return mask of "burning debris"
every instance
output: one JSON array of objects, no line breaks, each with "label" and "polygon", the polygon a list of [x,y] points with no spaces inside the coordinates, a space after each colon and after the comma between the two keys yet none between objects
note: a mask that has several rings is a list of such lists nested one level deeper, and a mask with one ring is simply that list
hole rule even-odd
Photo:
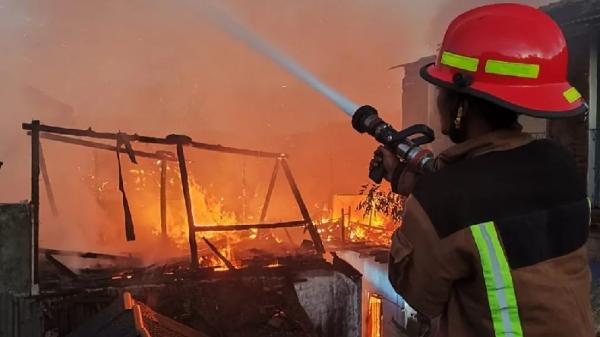
[{"label": "burning debris", "polygon": [[[115,329],[127,329],[132,336],[154,337],[163,335],[188,336],[358,336],[360,324],[360,273],[335,255],[331,263],[324,260],[319,224],[312,220],[284,155],[198,143],[185,136],[172,136],[161,138],[46,126],[35,121],[23,126],[32,138],[32,206],[9,205],[0,221],[11,226],[0,226],[2,237],[22,238],[23,246],[13,246],[14,251],[25,251],[21,259],[1,261],[2,273],[18,273],[21,277],[3,286],[2,293],[9,291],[0,303],[3,308],[0,322],[27,322],[27,317],[41,316],[32,326],[10,326],[6,334],[10,336],[99,336]],[[124,210],[126,238],[138,241],[147,238],[139,228],[151,228],[153,243],[165,249],[171,246],[176,255],[165,254],[148,265],[142,256],[91,252],[80,252],[39,247],[40,173],[48,192],[51,182],[41,148],[40,138],[117,153],[124,152],[136,167],[125,169],[126,162],[118,160],[118,189],[111,189],[108,182],[95,175],[86,180],[97,193],[99,203],[110,195],[109,200],[118,200]],[[237,214],[226,209],[221,198],[215,196],[189,173],[183,148],[191,148],[272,159],[275,164],[257,224],[239,220]],[[302,216],[301,220],[265,222],[276,179],[282,169]],[[135,149],[140,143],[176,145],[176,154]],[[169,197],[177,180],[181,181],[184,208],[177,208]],[[301,228],[311,236],[298,245],[289,232]],[[78,137],[114,140],[117,146],[94,141],[83,140]],[[152,165],[139,165],[138,157],[153,159]],[[120,323],[113,327],[101,323],[107,320]],[[195,238],[199,232],[203,237],[200,245]],[[187,243],[191,259],[184,257]],[[158,184],[158,193],[148,193]],[[136,300],[121,300],[132,294]],[[5,306],[7,302],[23,304]],[[50,192],[47,200],[55,200]]]},{"label": "burning debris", "polygon": [[353,243],[368,243],[372,245],[389,246],[391,234],[401,223],[401,214],[403,210],[403,199],[399,196],[392,193],[380,190],[380,185],[364,185],[359,194],[345,195],[333,195],[332,210],[325,209],[322,216],[316,223],[319,232],[329,246],[336,249],[342,249],[347,245]]},{"label": "burning debris", "polygon": [[[77,271],[77,277],[72,279],[61,277],[53,282],[49,270],[53,267],[45,262],[41,263],[41,293],[36,301],[44,308],[43,330],[61,336],[77,327],[78,332],[68,336],[96,336],[92,330],[98,320],[106,319],[106,312],[114,309],[99,310],[109,304],[111,299],[120,296],[124,290],[130,292],[145,305],[140,304],[144,320],[157,316],[153,323],[163,328],[173,327],[164,316],[208,336],[358,336],[351,331],[358,331],[358,313],[360,309],[360,274],[342,260],[334,256],[333,263],[328,263],[318,255],[310,254],[280,258],[265,256],[246,261],[244,269],[226,269],[215,267],[201,267],[193,270],[185,260],[175,261],[167,264],[136,267],[133,260],[128,268],[123,264],[119,267],[88,268]],[[85,318],[86,323],[82,326],[76,317]],[[117,261],[120,257],[98,256]],[[328,312],[329,317],[321,317],[321,312]],[[147,317],[144,306],[151,313]]]},{"label": "burning debris", "polygon": [[[279,168],[283,169],[303,219],[303,220],[275,224],[245,224],[243,228],[230,228],[238,230],[251,230],[248,238],[257,237],[259,229],[285,228],[303,225],[310,235],[317,252],[323,253],[324,249],[292,174],[284,154],[237,149],[195,142],[186,136],[171,135],[165,138],[159,138],[119,133],[100,133],[90,130],[67,129],[41,125],[35,123],[23,125],[29,131],[38,150],[34,151],[34,161],[40,163],[39,140],[35,140],[36,137],[98,149],[113,151],[117,153],[119,173],[119,190],[122,194],[126,232],[128,240],[134,239],[132,209],[126,195],[132,193],[143,201],[139,204],[146,210],[140,213],[147,222],[147,213],[156,214],[147,199],[160,200],[160,222],[161,235],[174,237],[175,245],[181,247],[185,241],[181,234],[187,232],[187,242],[190,247],[192,267],[200,263],[195,235],[198,232],[222,231],[228,227],[220,228],[217,226],[225,226],[237,223],[236,215],[224,210],[220,200],[212,196],[189,175],[184,152],[184,145],[199,149],[253,157],[275,159],[275,165],[263,207],[260,221],[264,221]],[[179,168],[177,176],[181,182],[185,207],[184,211],[167,212],[167,188],[175,183],[174,179],[167,180],[168,171],[174,168],[169,167],[168,162],[176,160]],[[133,178],[133,189],[130,185],[125,190],[125,174],[118,154],[123,150],[134,164],[138,164],[135,156],[158,159],[158,170],[150,171],[147,177],[145,168],[135,168],[128,171]],[[133,150],[132,142],[149,144],[176,145],[177,155],[169,154],[164,151],[153,153]],[[160,171],[160,198],[148,196],[147,179]],[[74,137],[87,137],[101,139],[112,139],[117,141],[117,146],[111,146],[107,144],[80,140]],[[107,186],[103,181],[98,187],[98,192],[103,192]],[[167,235],[167,223],[175,228],[171,230],[171,235]],[[40,166],[43,172],[43,176],[47,176],[45,166]],[[212,227],[198,224],[214,224],[218,227]],[[180,227],[187,223],[186,230]],[[38,176],[34,172],[34,180]],[[49,184],[49,179],[43,180]]]}]

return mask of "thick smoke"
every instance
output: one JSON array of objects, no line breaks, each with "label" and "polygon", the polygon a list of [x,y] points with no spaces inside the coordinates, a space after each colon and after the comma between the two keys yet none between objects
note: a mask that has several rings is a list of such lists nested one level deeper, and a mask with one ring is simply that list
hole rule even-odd
[{"label": "thick smoke", "polygon": [[[291,165],[309,207],[329,203],[332,193],[355,193],[366,180],[368,160],[376,144],[351,130],[348,117],[305,85],[221,30],[199,13],[200,3],[195,1],[121,0],[68,1],[2,0],[0,4],[0,98],[0,160],[5,164],[0,170],[0,202],[12,202],[29,198],[29,140],[20,124],[36,118],[47,124],[164,136],[170,133],[185,133],[200,141],[290,153]],[[362,0],[328,1],[314,0],[292,1],[263,0],[259,1],[231,0],[226,3],[235,16],[355,102],[375,105],[384,117],[399,126],[401,122],[402,71],[387,71],[392,65],[411,61],[434,52],[443,27],[452,15],[475,3],[468,1],[432,1]],[[111,225],[118,228],[109,233],[122,233],[122,223],[97,202],[96,192],[90,189],[88,179],[99,171],[93,152],[66,145],[43,142],[47,164],[61,212],[60,219],[50,216],[42,187],[42,238],[47,245],[77,249],[97,243]],[[197,164],[198,182],[223,183],[223,192],[229,199],[239,195],[243,181],[263,194],[270,172],[252,170],[252,163],[195,154],[189,156]],[[285,196],[273,205],[276,218],[292,216],[296,209]],[[107,154],[103,169],[116,180],[115,154]],[[278,188],[287,191],[282,183]]]}]

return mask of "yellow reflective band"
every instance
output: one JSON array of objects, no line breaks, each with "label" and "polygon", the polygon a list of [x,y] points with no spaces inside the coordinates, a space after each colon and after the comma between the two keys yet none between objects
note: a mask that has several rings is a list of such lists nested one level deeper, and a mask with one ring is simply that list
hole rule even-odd
[{"label": "yellow reflective band", "polygon": [[495,337],[523,337],[523,333],[519,313],[518,305],[510,267],[500,241],[494,222],[488,222],[471,226],[470,228],[477,248],[479,252],[483,276],[488,296],[488,300]]},{"label": "yellow reflective band", "polygon": [[540,69],[540,66],[537,64],[528,64],[522,63],[508,62],[496,60],[489,60],[486,62],[485,71],[486,73],[502,75],[519,77],[526,78],[538,78]]},{"label": "yellow reflective band", "polygon": [[563,95],[569,103],[572,103],[576,101],[582,97],[582,96],[578,90],[574,87],[569,88],[571,89],[566,90],[563,94]]},{"label": "yellow reflective band", "polygon": [[476,72],[479,64],[479,59],[460,55],[449,52],[442,52],[441,62],[442,64],[456,68],[465,70],[473,72]]}]

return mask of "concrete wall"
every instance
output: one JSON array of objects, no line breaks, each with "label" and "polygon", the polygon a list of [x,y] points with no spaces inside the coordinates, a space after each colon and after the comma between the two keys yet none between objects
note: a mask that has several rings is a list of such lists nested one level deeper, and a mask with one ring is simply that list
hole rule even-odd
[{"label": "concrete wall", "polygon": [[32,229],[29,205],[24,203],[16,204],[0,204],[0,337],[40,337],[41,315],[39,303],[27,297],[31,294],[32,286]]},{"label": "concrete wall", "polygon": [[25,203],[17,204],[0,204],[0,292],[9,292],[15,294],[30,294],[32,287],[32,229],[29,206]]},{"label": "concrete wall", "polygon": [[320,270],[310,270],[297,275],[303,280],[294,284],[295,289],[300,303],[305,310],[320,337],[360,337],[360,296],[361,292],[360,281],[356,281],[338,271]]}]

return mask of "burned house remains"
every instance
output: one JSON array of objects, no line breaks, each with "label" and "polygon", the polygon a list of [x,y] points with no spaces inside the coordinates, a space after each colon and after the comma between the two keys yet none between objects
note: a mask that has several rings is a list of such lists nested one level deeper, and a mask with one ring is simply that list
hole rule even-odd
[{"label": "burned house remains", "polygon": [[[361,274],[338,256],[327,257],[318,232],[305,205],[285,155],[281,154],[233,148],[196,142],[183,134],[161,138],[121,133],[109,133],[49,126],[34,121],[22,126],[31,138],[32,176],[31,201],[0,206],[0,335],[4,337],[65,336],[198,336],[360,336],[361,318],[360,302]],[[40,246],[40,203],[48,202],[53,212],[58,212],[52,190],[61,187],[51,185],[51,158],[45,158],[40,145],[48,141],[113,152],[119,160],[119,182],[126,238],[133,241],[136,237],[136,223],[130,208],[136,201],[126,193],[121,161],[156,160],[158,169],[165,169],[167,161],[177,169],[185,209],[189,254],[187,258],[172,258],[149,264],[143,262],[138,256],[80,251],[69,251]],[[274,164],[260,219],[255,223],[198,226],[194,219],[194,212],[185,152],[193,149],[221,152],[233,155],[255,157],[271,160]],[[287,181],[303,219],[294,221],[264,223],[277,176],[280,170]],[[299,246],[277,246],[272,231],[278,230],[284,232],[293,227],[302,227],[309,235]],[[166,181],[163,170],[160,191],[161,230],[156,239],[165,240],[170,224],[166,220]],[[175,152],[134,150],[138,145],[150,143],[174,148]],[[206,233],[240,233],[236,243],[228,244],[218,237]],[[260,250],[255,242],[268,241],[280,250]],[[74,268],[72,261],[89,261],[75,264],[81,267]],[[202,241],[197,240],[198,233],[202,235]],[[106,144],[107,139],[117,145]]]}]

